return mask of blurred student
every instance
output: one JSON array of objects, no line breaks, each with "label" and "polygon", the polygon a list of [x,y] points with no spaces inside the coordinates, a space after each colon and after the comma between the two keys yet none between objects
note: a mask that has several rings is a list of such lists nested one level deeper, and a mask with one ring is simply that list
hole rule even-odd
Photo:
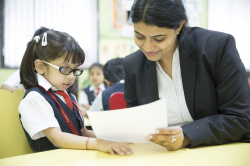
[{"label": "blurred student", "polygon": [[108,86],[104,84],[103,65],[99,63],[95,63],[91,65],[89,69],[89,74],[88,78],[91,83],[91,85],[81,91],[79,100],[79,104],[84,108],[87,110],[88,110],[94,101],[96,96],[101,92],[105,90],[107,87]]},{"label": "blurred student", "polygon": [[4,89],[8,91],[12,92],[17,89],[19,89],[25,92],[26,91],[23,86],[24,85],[20,84],[20,78],[19,74],[20,70],[19,69],[16,71],[9,77],[8,78],[2,85],[0,88],[0,89]]},{"label": "blurred student", "polygon": [[92,149],[98,150],[112,154],[117,153],[120,155],[129,155],[133,153],[127,144],[97,139],[94,132],[86,129],[84,126],[83,116],[77,106],[76,99],[71,93],[73,89],[73,84],[76,77],[82,74],[83,70],[77,68],[84,63],[85,55],[82,49],[74,38],[66,33],[50,30],[43,34],[35,37],[29,42],[21,63],[20,74],[21,82],[27,90],[24,97],[19,106],[18,110],[20,114],[20,119],[25,133],[30,146],[33,151],[36,152],[51,150],[59,148],[74,149]]},{"label": "blurred student", "polygon": [[110,60],[104,65],[103,71],[104,71],[105,82],[107,83],[108,87],[105,91],[99,93],[94,102],[90,108],[89,111],[97,111],[110,110],[109,101],[110,98],[112,94],[113,94],[116,92],[123,92],[124,94],[124,81],[125,73],[123,67],[123,59],[125,58],[118,58]]}]

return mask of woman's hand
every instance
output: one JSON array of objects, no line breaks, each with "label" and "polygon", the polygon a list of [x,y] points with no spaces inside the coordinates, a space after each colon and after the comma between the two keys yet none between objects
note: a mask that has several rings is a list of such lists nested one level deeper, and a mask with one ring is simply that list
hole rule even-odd
[{"label": "woman's hand", "polygon": [[[182,148],[185,147],[191,143],[189,138],[184,134],[182,128],[179,126],[175,126],[171,127],[165,128],[160,128],[156,130],[156,133],[158,134],[151,134],[145,139],[148,141],[150,141],[160,145],[167,148],[167,149],[172,150],[177,150]],[[174,134],[174,139],[177,139],[173,142],[170,142],[170,141],[172,138]]]},{"label": "woman's hand", "polygon": [[133,153],[132,149],[127,145],[128,144],[115,142],[103,140],[98,139],[97,142],[97,144],[98,150],[109,153],[113,155],[114,155],[115,152],[120,155],[122,156],[125,155],[131,155]]}]

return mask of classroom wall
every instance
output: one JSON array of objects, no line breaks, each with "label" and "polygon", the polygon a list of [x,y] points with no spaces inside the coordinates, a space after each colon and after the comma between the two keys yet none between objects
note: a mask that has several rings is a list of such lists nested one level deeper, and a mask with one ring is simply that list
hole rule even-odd
[{"label": "classroom wall", "polygon": [[[110,0],[100,0],[98,1],[99,15],[99,44],[98,42],[99,48],[99,62],[103,64],[108,60],[112,58],[119,57],[124,57],[130,53],[133,52],[138,49],[135,45],[133,39],[129,38],[121,37],[121,31],[119,30],[115,30],[111,28],[111,19],[112,19],[111,15],[112,5],[112,1]],[[200,18],[201,23],[201,27],[206,28],[207,28],[207,0],[203,0],[203,11],[201,14]],[[13,72],[17,70],[18,69],[6,69],[0,68],[0,87],[3,83]],[[88,70],[85,70],[81,76],[79,78],[79,88],[82,88],[86,87],[89,83],[87,80],[88,74]],[[0,20],[1,18],[1,11],[0,13]],[[1,41],[0,39],[0,43],[1,45]],[[1,19],[0,22],[1,24]],[[108,52],[107,50],[108,47]]]}]

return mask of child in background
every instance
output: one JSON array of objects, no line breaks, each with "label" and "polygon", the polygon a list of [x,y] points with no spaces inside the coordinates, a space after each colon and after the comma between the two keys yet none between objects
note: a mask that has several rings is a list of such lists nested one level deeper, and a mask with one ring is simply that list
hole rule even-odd
[{"label": "child in background", "polygon": [[104,91],[107,87],[104,83],[103,66],[104,65],[97,63],[95,63],[91,65],[89,69],[89,74],[88,78],[91,83],[91,85],[81,91],[79,99],[79,104],[84,108],[87,110],[89,109],[93,102],[95,98],[100,92]]},{"label": "child in background", "polygon": [[90,108],[89,111],[97,111],[110,110],[109,101],[109,99],[113,93],[117,92],[121,92],[124,93],[124,81],[125,73],[123,67],[123,59],[125,58],[115,58],[117,59],[112,59],[110,60],[105,64],[103,69],[104,73],[105,81],[107,84],[109,88],[108,88],[104,91],[98,94],[93,104]]},{"label": "child in background", "polygon": [[19,106],[18,110],[20,114],[20,119],[31,149],[35,152],[45,151],[59,148],[76,149],[93,149],[98,150],[112,154],[115,152],[121,155],[129,155],[133,153],[127,144],[97,139],[93,131],[87,130],[84,126],[83,117],[77,106],[75,97],[71,93],[76,76],[82,75],[82,70],[77,68],[84,62],[85,58],[84,52],[74,38],[67,34],[62,32],[50,30],[39,36],[36,36],[28,43],[27,48],[21,63],[20,72],[20,76],[21,82],[27,90],[24,97]]}]

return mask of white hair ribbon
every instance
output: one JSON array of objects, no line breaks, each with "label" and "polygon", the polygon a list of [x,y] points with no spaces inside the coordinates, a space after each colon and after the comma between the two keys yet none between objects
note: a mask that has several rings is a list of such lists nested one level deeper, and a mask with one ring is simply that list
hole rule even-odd
[{"label": "white hair ribbon", "polygon": [[36,43],[38,43],[40,39],[40,37],[38,36],[36,36],[32,39],[36,41]]},{"label": "white hair ribbon", "polygon": [[47,33],[45,32],[42,39],[42,46],[47,46]]}]

